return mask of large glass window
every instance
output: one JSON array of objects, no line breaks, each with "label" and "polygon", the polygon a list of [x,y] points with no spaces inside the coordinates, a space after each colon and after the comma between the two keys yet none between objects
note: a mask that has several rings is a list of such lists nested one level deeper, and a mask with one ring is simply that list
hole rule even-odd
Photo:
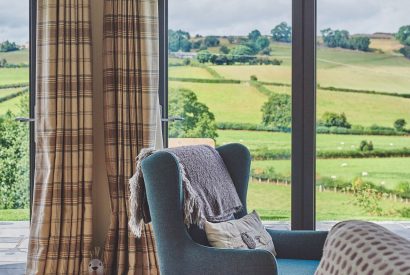
[{"label": "large glass window", "polygon": [[410,2],[401,0],[381,1],[352,1],[318,0],[317,95],[317,221],[330,220],[334,221],[348,219],[383,220],[401,220],[410,218],[410,149],[409,127],[410,117],[410,30],[408,12],[410,8]]},{"label": "large glass window", "polygon": [[249,210],[256,209],[264,220],[275,221],[289,221],[291,210],[290,196],[291,162],[291,40],[292,34],[291,23],[292,1],[288,0],[275,1],[274,5],[269,1],[260,0],[256,2],[220,1],[213,0],[197,1],[169,0],[168,5],[168,89],[169,147],[202,143],[219,146],[230,143],[242,143],[249,148],[253,157],[252,168],[252,179],[249,186],[248,199]]},{"label": "large glass window", "polygon": [[29,216],[29,124],[16,121],[16,117],[29,117],[29,5],[29,1],[14,1],[0,0],[0,122],[0,221],[28,220]]}]

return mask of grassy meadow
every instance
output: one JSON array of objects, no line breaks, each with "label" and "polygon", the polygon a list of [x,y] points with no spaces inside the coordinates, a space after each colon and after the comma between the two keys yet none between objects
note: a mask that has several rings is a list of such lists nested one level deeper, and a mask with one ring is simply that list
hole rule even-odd
[{"label": "grassy meadow", "polygon": [[[363,52],[340,49],[331,49],[319,45],[317,52],[317,75],[319,87],[317,91],[317,117],[320,118],[324,112],[345,113],[350,124],[368,127],[375,124],[392,128],[395,120],[402,117],[410,123],[410,98],[384,95],[335,91],[329,91],[325,87],[400,94],[410,94],[410,61],[396,53],[399,43],[393,39],[371,39],[372,52]],[[268,95],[260,91],[249,83],[251,75],[257,76],[258,81],[291,84],[291,45],[283,43],[271,43],[272,57],[284,61],[280,66],[264,65],[206,65],[222,78],[242,81],[238,84],[205,83],[176,81],[169,81],[170,88],[183,88],[193,90],[201,103],[205,103],[214,114],[217,122],[247,123],[261,124],[262,120],[261,106],[268,100]],[[394,190],[400,182],[410,182],[410,158],[395,158],[340,159],[317,159],[317,178],[333,178],[349,182],[358,177]],[[378,216],[370,214],[354,203],[356,198],[351,194],[325,191],[317,193],[317,220],[365,219],[370,220],[396,220],[405,219],[396,211],[404,207],[410,207],[408,203],[386,199],[379,202],[384,212]],[[290,186],[252,182],[249,188],[248,197],[249,209],[256,209],[265,220],[290,220]],[[362,140],[372,141],[375,149],[388,150],[410,148],[410,136],[354,135],[341,135],[317,134],[317,151],[357,150]],[[282,150],[291,148],[291,135],[287,133],[235,130],[218,130],[217,146],[234,142],[245,144],[250,150]],[[216,79],[216,74],[212,75],[203,66],[199,67],[195,65],[173,67],[169,68],[169,77],[182,78]],[[251,168],[264,170],[268,168],[285,177],[289,177],[291,173],[291,160],[254,160]],[[291,93],[291,87],[264,84],[264,88],[274,93]],[[232,46],[226,39],[221,39],[221,45]],[[217,54],[219,48],[215,47],[208,50]]]},{"label": "grassy meadow", "polygon": [[[322,192],[316,191],[316,216],[318,221],[332,221],[352,219],[370,220],[374,221],[391,220],[404,220],[392,214],[402,208],[409,205],[401,202],[396,202],[389,200],[382,200],[379,205],[383,208],[384,214],[380,216],[374,216],[370,215],[354,203],[354,199],[353,195],[328,191]],[[248,191],[248,211],[256,210],[261,216],[262,220],[290,220],[291,202],[291,190],[290,186],[251,182]]]}]

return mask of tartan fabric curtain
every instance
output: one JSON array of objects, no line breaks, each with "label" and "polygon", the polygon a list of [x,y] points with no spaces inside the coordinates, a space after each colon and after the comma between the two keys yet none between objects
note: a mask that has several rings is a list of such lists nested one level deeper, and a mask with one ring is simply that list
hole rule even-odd
[{"label": "tartan fabric curtain", "polygon": [[155,142],[158,94],[158,56],[159,52],[158,19],[158,4],[156,0],[105,0],[104,11],[104,110],[106,162],[108,176],[111,208],[111,217],[109,230],[104,249],[104,260],[107,274],[159,274],[152,230],[150,225],[145,226],[140,239],[135,239],[128,227],[129,214],[128,207],[129,193],[128,182],[135,171],[135,160],[140,150],[145,147],[153,147]]},{"label": "tartan fabric curtain", "polygon": [[88,274],[87,268],[92,237],[92,207],[91,196],[93,151],[92,124],[92,95],[90,7],[89,0],[37,0],[37,18],[36,105],[36,154],[35,181],[27,267],[27,274]]}]

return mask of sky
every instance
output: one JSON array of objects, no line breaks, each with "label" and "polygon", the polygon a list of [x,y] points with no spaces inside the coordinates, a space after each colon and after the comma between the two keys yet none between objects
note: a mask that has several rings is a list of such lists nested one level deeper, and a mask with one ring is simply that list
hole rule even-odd
[{"label": "sky", "polygon": [[[269,34],[271,29],[282,21],[291,22],[291,0],[169,0],[169,28],[186,30],[192,34],[211,35],[237,35],[246,34],[254,29],[258,29],[264,34]],[[352,34],[368,34],[376,32],[397,32],[400,26],[410,25],[410,0],[317,0],[318,12],[318,31],[328,27],[335,29],[346,29]]]},{"label": "sky", "polygon": [[7,40],[15,42],[22,44],[29,41],[29,0],[0,0],[0,42]]},{"label": "sky", "polygon": [[[273,27],[283,21],[291,23],[291,0],[169,0],[169,27],[173,29],[182,29],[188,31],[192,34],[211,35],[244,35],[257,28],[264,34],[268,34]],[[346,29],[352,34],[367,34],[377,32],[396,32],[401,25],[410,25],[410,0],[318,0],[318,30],[330,27],[334,29]],[[9,40],[21,43],[27,42],[29,35],[29,0],[0,0],[0,41]]]}]

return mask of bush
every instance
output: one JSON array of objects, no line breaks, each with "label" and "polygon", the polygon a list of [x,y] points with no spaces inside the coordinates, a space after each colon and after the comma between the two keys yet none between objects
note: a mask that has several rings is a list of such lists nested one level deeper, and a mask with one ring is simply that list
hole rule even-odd
[{"label": "bush", "polygon": [[227,46],[223,45],[222,45],[219,50],[220,52],[224,54],[228,54],[230,50],[229,49]]},{"label": "bush", "polygon": [[279,94],[273,93],[269,98],[267,102],[262,106],[261,110],[263,114],[262,123],[267,126],[270,126],[280,128],[284,128],[286,129],[291,128],[291,96],[284,94]]},{"label": "bush", "polygon": [[398,211],[401,216],[401,217],[406,218],[410,218],[410,207],[404,207],[398,210]]},{"label": "bush", "polygon": [[372,141],[369,141],[369,142],[365,140],[362,140],[359,146],[359,150],[363,152],[364,151],[373,151],[374,149]]},{"label": "bush", "polygon": [[406,198],[410,198],[410,182],[402,182],[398,183],[395,189],[396,193],[402,197]]},{"label": "bush", "polygon": [[185,58],[183,61],[183,63],[186,67],[187,66],[191,64],[191,60],[189,58]]},{"label": "bush", "polygon": [[256,75],[251,75],[250,78],[251,81],[257,81],[258,79]]},{"label": "bush", "polygon": [[395,127],[396,131],[400,131],[398,132],[404,131],[404,128],[407,123],[405,120],[406,119],[397,119],[394,123],[394,129]]},{"label": "bush", "polygon": [[347,119],[345,114],[344,113],[340,114],[338,114],[330,112],[325,112],[322,116],[322,120],[320,123],[327,127],[338,127],[350,129],[351,128],[351,124],[347,122]]},{"label": "bush", "polygon": [[410,46],[406,46],[402,48],[398,51],[405,56],[405,57],[410,59]]},{"label": "bush", "polygon": [[379,204],[382,197],[382,195],[375,187],[373,183],[364,181],[360,178],[356,178],[352,183],[352,189],[356,202],[354,203],[363,209],[370,214],[380,216],[382,215],[382,209]]},{"label": "bush", "polygon": [[[6,114],[0,117],[0,203],[0,209],[6,209],[27,208],[29,205],[29,148],[28,144],[29,140],[29,134],[27,125],[15,121],[15,115],[8,111]],[[19,115],[28,116],[28,93],[23,98],[25,105],[21,104],[21,111]]]}]

